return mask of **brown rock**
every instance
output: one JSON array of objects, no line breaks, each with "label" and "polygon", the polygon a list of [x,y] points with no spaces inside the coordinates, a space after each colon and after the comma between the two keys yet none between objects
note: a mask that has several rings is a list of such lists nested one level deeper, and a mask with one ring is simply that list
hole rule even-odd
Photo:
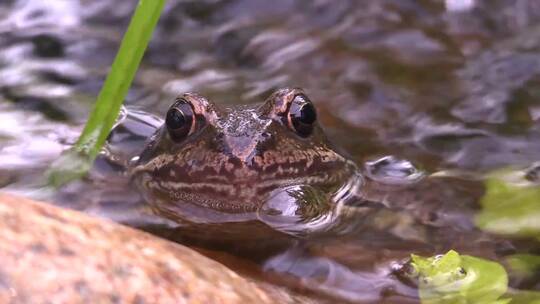
[{"label": "brown rock", "polygon": [[282,289],[243,278],[224,266],[186,247],[160,239],[146,233],[69,210],[5,194],[0,194],[0,303],[259,303],[288,303],[306,300],[297,298]]}]

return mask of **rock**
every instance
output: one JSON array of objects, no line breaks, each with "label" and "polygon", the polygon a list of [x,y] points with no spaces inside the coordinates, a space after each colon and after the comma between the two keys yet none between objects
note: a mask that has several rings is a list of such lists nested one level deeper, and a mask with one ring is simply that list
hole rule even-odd
[{"label": "rock", "polygon": [[95,218],[73,211],[15,196],[0,193],[0,303],[188,303],[283,303],[305,301],[280,288],[244,278],[222,265],[188,248],[118,224]]}]

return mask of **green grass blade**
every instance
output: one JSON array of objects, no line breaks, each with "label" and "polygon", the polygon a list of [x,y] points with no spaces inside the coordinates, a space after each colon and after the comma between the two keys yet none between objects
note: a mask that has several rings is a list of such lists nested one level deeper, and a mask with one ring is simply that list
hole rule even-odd
[{"label": "green grass blade", "polygon": [[132,82],[155,27],[160,16],[166,0],[140,0],[125,34],[111,69],[100,92],[93,110],[81,135],[75,145],[55,162],[47,174],[50,185],[58,186],[83,175],[89,168],[105,142],[109,132],[117,117],[125,97]]}]

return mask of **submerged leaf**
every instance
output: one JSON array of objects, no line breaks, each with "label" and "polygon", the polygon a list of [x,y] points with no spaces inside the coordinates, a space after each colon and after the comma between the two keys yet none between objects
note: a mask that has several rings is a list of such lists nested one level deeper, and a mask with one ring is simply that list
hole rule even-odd
[{"label": "submerged leaf", "polygon": [[540,292],[534,291],[515,290],[511,290],[507,295],[511,296],[512,300],[509,304],[540,304]]},{"label": "submerged leaf", "polygon": [[527,276],[533,276],[540,268],[540,256],[536,255],[522,254],[517,254],[509,256],[506,260],[512,271],[516,272],[516,274]]},{"label": "submerged leaf", "polygon": [[476,222],[477,226],[484,230],[494,233],[513,236],[519,236],[540,237],[540,186],[526,181],[523,174],[521,180],[516,180],[514,171],[504,173],[495,175],[486,181],[486,193],[480,202],[483,208],[476,218]]}]

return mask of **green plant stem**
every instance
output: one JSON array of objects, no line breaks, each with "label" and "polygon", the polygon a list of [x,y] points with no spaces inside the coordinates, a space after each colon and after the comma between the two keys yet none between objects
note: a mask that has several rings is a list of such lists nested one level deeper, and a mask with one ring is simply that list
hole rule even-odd
[{"label": "green plant stem", "polygon": [[111,70],[97,99],[95,106],[81,135],[74,148],[77,150],[86,154],[93,160],[104,143],[117,117],[122,104],[130,86],[134,78],[139,65],[152,34],[154,28],[158,20],[165,2],[165,0],[140,0],[138,7],[136,9],[112,66]]},{"label": "green plant stem", "polygon": [[96,102],[83,131],[75,145],[57,161],[53,165],[48,175],[50,183],[56,186],[63,184],[86,173],[102,147],[119,113],[122,104],[127,94],[151,37],[154,29],[160,16],[166,0],[140,0],[125,34],[111,69],[99,94]]}]

